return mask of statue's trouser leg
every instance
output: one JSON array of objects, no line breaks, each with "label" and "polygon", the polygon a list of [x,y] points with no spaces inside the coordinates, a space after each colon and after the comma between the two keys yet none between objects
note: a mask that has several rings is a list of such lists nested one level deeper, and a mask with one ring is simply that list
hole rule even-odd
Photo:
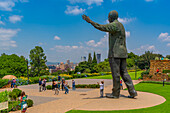
[{"label": "statue's trouser leg", "polygon": [[126,58],[122,58],[120,64],[120,74],[128,89],[128,91],[131,97],[132,96],[134,96],[132,97],[137,96],[137,92],[135,91],[133,83],[129,74],[128,74],[126,66],[127,66]]},{"label": "statue's trouser leg", "polygon": [[112,95],[116,97],[119,97],[120,93],[120,59],[116,58],[109,58],[110,65],[112,73],[113,80],[113,84]]}]

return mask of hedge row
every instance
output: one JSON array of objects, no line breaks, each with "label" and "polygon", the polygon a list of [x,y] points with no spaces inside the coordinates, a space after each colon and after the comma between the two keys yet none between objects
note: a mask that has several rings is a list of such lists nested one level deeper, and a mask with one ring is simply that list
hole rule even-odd
[{"label": "hedge row", "polygon": [[[150,83],[159,84],[163,84],[163,82],[164,81],[143,81],[139,83]],[[166,85],[170,85],[170,82],[164,82]]]}]

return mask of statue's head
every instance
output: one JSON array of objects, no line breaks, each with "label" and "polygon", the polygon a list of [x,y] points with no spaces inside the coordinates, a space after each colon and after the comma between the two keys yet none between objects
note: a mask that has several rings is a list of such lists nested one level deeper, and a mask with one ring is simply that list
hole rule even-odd
[{"label": "statue's head", "polygon": [[118,19],[118,12],[114,10],[110,12],[108,16],[108,19],[110,23],[113,22],[113,21]]}]

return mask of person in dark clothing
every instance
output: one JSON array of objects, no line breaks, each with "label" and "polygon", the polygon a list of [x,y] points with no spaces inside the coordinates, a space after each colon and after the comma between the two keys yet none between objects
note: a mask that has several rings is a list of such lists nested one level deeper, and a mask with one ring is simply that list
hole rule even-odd
[{"label": "person in dark clothing", "polygon": [[55,87],[54,83],[55,85],[55,80],[53,78],[52,85],[52,89],[53,91]]},{"label": "person in dark clothing", "polygon": [[42,88],[42,82],[40,77],[39,79],[39,92],[41,92]]},{"label": "person in dark clothing", "polygon": [[63,77],[62,79],[62,92],[64,89],[64,85],[65,81]]},{"label": "person in dark clothing", "polygon": [[72,80],[72,90],[75,90],[75,82],[76,81]]},{"label": "person in dark clothing", "polygon": [[61,76],[59,74],[58,76],[58,81],[62,80],[61,79]]}]

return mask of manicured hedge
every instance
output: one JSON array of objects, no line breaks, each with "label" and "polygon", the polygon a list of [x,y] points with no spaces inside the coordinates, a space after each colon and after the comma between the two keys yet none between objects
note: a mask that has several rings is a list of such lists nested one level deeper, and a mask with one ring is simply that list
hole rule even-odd
[{"label": "manicured hedge", "polygon": [[[159,84],[163,84],[163,82],[164,81],[143,81],[139,83],[150,83]],[[170,82],[164,82],[166,85],[170,85]]]},{"label": "manicured hedge", "polygon": [[163,70],[163,73],[170,73],[170,70]]},{"label": "manicured hedge", "polygon": [[79,84],[74,86],[77,88],[100,88],[100,85],[96,84]]}]

